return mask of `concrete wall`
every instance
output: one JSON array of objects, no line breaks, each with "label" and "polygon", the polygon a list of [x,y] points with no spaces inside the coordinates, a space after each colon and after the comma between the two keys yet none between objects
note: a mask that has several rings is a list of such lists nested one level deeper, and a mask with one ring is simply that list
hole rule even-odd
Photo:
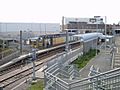
[{"label": "concrete wall", "polygon": [[89,51],[91,49],[96,49],[97,43],[97,42],[95,38],[94,40],[86,42],[83,43],[83,53],[85,53]]}]

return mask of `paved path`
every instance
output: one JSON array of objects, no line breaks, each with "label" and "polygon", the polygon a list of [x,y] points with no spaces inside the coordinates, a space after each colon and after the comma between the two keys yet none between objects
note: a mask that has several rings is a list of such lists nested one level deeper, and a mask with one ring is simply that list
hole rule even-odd
[{"label": "paved path", "polygon": [[115,38],[115,42],[116,48],[114,58],[114,64],[113,68],[119,68],[120,66],[120,36],[116,36]]},{"label": "paved path", "polygon": [[80,73],[81,77],[81,78],[85,78],[88,77],[89,71],[91,66],[93,65],[95,68],[98,67],[100,68],[101,72],[103,72],[107,71],[111,69],[111,56],[109,52],[108,53],[107,52],[105,56],[105,52],[100,52],[102,53],[98,53],[100,54],[98,55],[94,58],[91,60],[90,61],[85,67],[86,68],[81,69]]}]

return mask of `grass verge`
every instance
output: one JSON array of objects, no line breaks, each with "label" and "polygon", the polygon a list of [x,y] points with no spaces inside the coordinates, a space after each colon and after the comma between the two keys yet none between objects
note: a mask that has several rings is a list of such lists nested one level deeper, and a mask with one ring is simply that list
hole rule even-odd
[{"label": "grass verge", "polygon": [[44,86],[44,82],[45,81],[41,80],[36,83],[31,85],[27,90],[43,90]]},{"label": "grass verge", "polygon": [[[87,65],[88,62],[95,56],[96,56],[96,49],[90,49],[89,52],[86,53],[81,56],[79,56],[76,60],[71,63],[71,64],[75,64],[77,67],[78,68],[80,69]],[[101,51],[97,50],[97,54],[98,53]]]}]

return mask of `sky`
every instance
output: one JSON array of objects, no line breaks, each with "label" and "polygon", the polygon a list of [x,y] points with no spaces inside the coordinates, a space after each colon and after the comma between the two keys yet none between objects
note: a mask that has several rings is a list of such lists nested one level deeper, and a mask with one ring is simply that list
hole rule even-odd
[{"label": "sky", "polygon": [[120,10],[119,12],[120,6],[120,0],[0,0],[0,22],[32,22],[49,23],[61,23],[62,16],[69,17],[78,17],[83,18],[88,17],[86,18],[91,18],[95,16],[101,16],[104,18],[106,15],[107,19],[107,23],[111,24],[115,23],[117,24],[120,20]]}]

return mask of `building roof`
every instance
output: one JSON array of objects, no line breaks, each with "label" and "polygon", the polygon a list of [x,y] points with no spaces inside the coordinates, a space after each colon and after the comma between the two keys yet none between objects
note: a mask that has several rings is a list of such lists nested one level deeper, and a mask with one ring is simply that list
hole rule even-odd
[{"label": "building roof", "polygon": [[14,38],[10,38],[0,37],[0,40],[6,40],[4,41],[12,40],[16,40]]},{"label": "building roof", "polygon": [[100,37],[104,34],[100,33],[87,33],[83,34],[73,35],[74,37],[78,37],[83,41],[85,42],[93,40],[98,38],[99,37]]},{"label": "building roof", "polygon": [[101,39],[106,39],[104,38],[109,39],[115,37],[111,35],[103,35],[102,34]]}]

